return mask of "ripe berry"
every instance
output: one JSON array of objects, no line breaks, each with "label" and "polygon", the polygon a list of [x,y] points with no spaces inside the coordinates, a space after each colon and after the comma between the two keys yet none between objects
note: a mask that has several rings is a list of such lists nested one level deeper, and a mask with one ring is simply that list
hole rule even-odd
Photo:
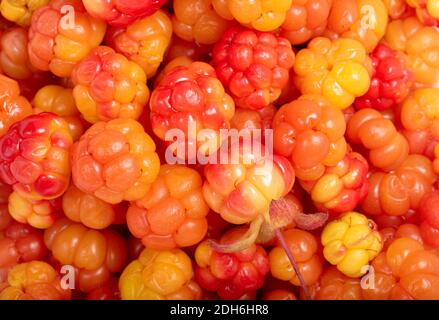
[{"label": "ripe berry", "polygon": [[368,91],[370,84],[370,79],[371,61],[367,54],[364,46],[356,40],[347,38],[342,38],[332,41],[328,38],[318,37],[311,40],[308,44],[307,48],[299,51],[296,57],[296,61],[294,68],[296,75],[294,80],[297,87],[302,94],[316,94],[321,95],[325,98],[335,107],[340,109],[344,109],[348,107],[354,102],[355,98],[363,95]]},{"label": "ripe berry", "polygon": [[6,287],[0,292],[0,300],[70,300],[71,296],[71,292],[70,289],[61,288],[60,281],[61,276],[56,272],[54,268],[45,262],[37,260],[20,264],[10,270]]},{"label": "ripe berry", "polygon": [[32,108],[30,104],[26,98],[20,95],[20,89],[16,81],[3,75],[0,75],[0,137],[4,136],[7,132],[11,125],[15,124],[14,123],[23,119],[32,113]]},{"label": "ripe berry", "polygon": [[362,214],[355,212],[348,212],[338,219],[333,221],[326,225],[321,235],[321,242],[324,247],[323,252],[325,259],[333,265],[336,265],[338,270],[350,277],[359,277],[366,274],[369,261],[373,260],[380,252],[383,244],[381,236],[377,230],[374,222],[368,219]]},{"label": "ripe berry", "polygon": [[130,61],[124,56],[115,52],[110,47],[100,46],[91,50],[88,56],[75,66],[72,73],[72,80],[74,84],[73,94],[78,109],[86,120],[91,123],[95,123],[99,121],[107,121],[118,118],[125,119],[136,119],[140,117],[141,113],[149,98],[149,90],[146,84],[146,75],[142,68],[134,62]]},{"label": "ripe berry", "polygon": [[259,109],[264,108],[278,99],[283,88],[287,85],[289,77],[289,70],[293,67],[295,59],[294,53],[288,40],[270,33],[264,32],[258,32],[239,27],[228,29],[223,35],[221,39],[215,46],[213,50],[213,59],[212,64],[215,68],[220,80],[236,101],[237,106],[244,108],[255,109]]},{"label": "ripe berry", "polygon": [[[60,77],[69,77],[75,64],[87,56],[91,49],[99,45],[103,39],[105,34],[106,26],[104,22],[98,19],[91,17],[85,10],[81,1],[77,0],[52,0],[51,2],[35,11],[32,17],[32,21],[29,32],[29,44],[28,51],[30,60],[33,66],[39,70],[46,71],[50,71],[54,74]],[[63,6],[72,6],[74,9],[74,22],[69,15],[64,13]],[[75,28],[71,28],[72,23],[74,23]]]},{"label": "ripe berry", "polygon": [[191,260],[182,250],[177,249],[161,251],[157,251],[150,249],[144,249],[138,258],[130,263],[124,270],[119,279],[119,287],[122,300],[193,300],[201,298],[201,290],[197,283],[192,280],[193,276],[193,272]]},{"label": "ripe berry", "polygon": [[159,176],[152,185],[150,189],[143,198],[132,203],[127,213],[127,221],[128,227],[133,235],[141,239],[145,247],[157,250],[169,249],[192,246],[198,243],[204,238],[208,227],[206,218],[209,208],[204,200],[202,192],[202,180],[197,171],[183,166],[171,165],[163,165],[160,170]]},{"label": "ripe berry", "polygon": [[[195,271],[195,279],[203,289],[210,291],[216,291],[221,299],[238,299],[244,295],[257,290],[263,285],[265,276],[269,271],[270,268],[267,254],[261,246],[253,244],[247,249],[233,253],[223,253],[215,251],[206,240],[198,246],[195,254],[195,258],[197,265]],[[233,242],[241,237],[245,230],[240,228],[234,229],[224,234],[220,242],[222,243]]]},{"label": "ripe berry", "polygon": [[[177,66],[163,78],[155,88],[150,98],[151,120],[151,125],[154,132],[160,139],[170,142],[167,134],[180,130],[184,135],[183,139],[177,140],[177,152],[182,146],[184,155],[179,154],[175,156],[189,159],[196,155],[189,154],[189,149],[194,148],[196,152],[210,154],[215,152],[220,147],[221,139],[219,130],[230,128],[230,119],[234,116],[235,106],[231,97],[225,93],[223,86],[216,76],[215,70],[208,63],[194,62],[187,66]],[[199,149],[205,142],[207,136],[198,134],[203,129],[209,129],[209,140],[217,143],[215,148]],[[194,130],[190,129],[192,125]]]},{"label": "ripe berry", "polygon": [[380,43],[371,54],[373,73],[369,90],[365,95],[358,97],[355,101],[355,106],[360,109],[365,108],[373,108],[379,110],[384,110],[390,108],[403,101],[409,94],[412,84],[412,74],[405,65],[405,61],[399,52],[393,50],[386,45]]},{"label": "ripe berry", "polygon": [[125,266],[127,255],[127,249],[125,240],[120,234],[111,229],[107,229],[100,231],[89,229],[81,224],[73,222],[67,219],[60,219],[52,226],[45,231],[44,238],[45,243],[49,250],[51,250],[54,258],[62,265],[71,265],[78,269],[78,275],[77,279],[80,291],[88,292],[99,287],[109,280],[111,273],[120,272]]},{"label": "ripe berry", "polygon": [[[317,282],[323,269],[322,260],[317,253],[318,247],[318,243],[313,235],[305,231],[298,229],[290,229],[283,232],[287,244],[298,266],[306,285],[312,285]],[[279,244],[270,251],[269,256],[271,274],[278,279],[291,282],[294,286],[300,286],[301,284],[284,249]]]},{"label": "ripe berry", "polygon": [[69,157],[70,148],[73,142],[67,124],[62,118],[50,113],[42,113],[37,115],[32,115],[14,124],[4,136],[0,138],[0,175],[4,182],[13,186],[14,190],[22,197],[32,200],[53,199],[62,195],[69,185],[71,171]]},{"label": "ripe berry", "polygon": [[115,119],[108,122],[98,122],[88,129],[78,142],[74,144],[71,151],[72,165],[72,177],[75,185],[84,192],[89,193],[106,202],[116,204],[124,200],[133,201],[141,199],[147,192],[159,173],[159,159],[155,149],[155,144],[149,135],[145,133],[141,124],[134,120],[128,119]]},{"label": "ripe berry", "polygon": [[113,27],[108,30],[106,37],[107,44],[113,48],[117,52],[122,54],[129,59],[141,66],[148,79],[154,76],[162,61],[166,51],[170,43],[172,34],[172,25],[167,13],[161,10],[152,15],[138,20],[134,22],[126,27]]}]

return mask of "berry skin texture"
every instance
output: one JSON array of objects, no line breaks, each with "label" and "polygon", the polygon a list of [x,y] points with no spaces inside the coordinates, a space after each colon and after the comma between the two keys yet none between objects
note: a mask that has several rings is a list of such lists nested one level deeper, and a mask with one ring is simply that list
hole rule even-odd
[{"label": "berry skin texture", "polygon": [[[243,154],[244,145],[239,145],[239,163],[225,164],[208,164],[204,169],[205,181],[203,187],[203,191],[204,199],[212,210],[220,214],[223,219],[228,222],[234,224],[244,224],[252,221],[268,212],[271,201],[279,199],[290,191],[294,183],[295,178],[294,171],[290,163],[286,158],[276,155],[262,159],[261,156],[265,150],[265,146],[256,144],[254,140],[251,152]],[[235,156],[230,150],[227,154],[222,148],[218,159],[228,159]],[[236,150],[235,146],[231,146],[231,150]]]},{"label": "berry skin texture", "polygon": [[202,192],[202,179],[197,171],[184,166],[172,165],[163,165],[157,178],[151,186],[149,192],[141,199],[131,204],[127,214],[127,225],[132,234],[141,239],[145,247],[155,250],[167,250],[195,245],[201,241],[206,234],[208,226],[206,218],[209,208],[204,200]]},{"label": "berry skin texture", "polygon": [[336,265],[338,270],[347,276],[355,278],[363,275],[367,272],[367,268],[369,261],[373,260],[381,251],[383,243],[380,233],[376,229],[376,225],[372,220],[368,219],[362,214],[353,211],[344,214],[338,219],[331,222],[326,225],[321,235],[321,242],[324,247],[323,254],[326,260],[333,265]]},{"label": "berry skin texture", "polygon": [[408,5],[416,10],[416,15],[419,20],[425,25],[430,26],[437,26],[439,23],[439,3],[435,0],[406,0]]},{"label": "berry skin texture", "polygon": [[388,22],[388,13],[385,4],[380,0],[333,0],[331,10],[328,19],[328,24],[327,29],[324,35],[330,38],[335,39],[339,37],[343,37],[355,39],[361,42],[365,47],[367,52],[372,52],[378,43],[384,36]]},{"label": "berry skin texture", "polygon": [[280,34],[289,40],[293,45],[297,45],[305,43],[311,39],[320,35],[325,31],[327,24],[330,11],[332,4],[332,0],[293,0],[292,5],[287,12],[285,21],[282,25]]},{"label": "berry skin texture", "polygon": [[172,34],[172,23],[167,13],[161,10],[152,15],[136,21],[125,28],[121,27],[114,27],[109,29],[106,36],[107,42],[116,52],[121,53],[130,60],[138,64],[145,71],[147,78],[153,77],[163,60],[164,55],[170,43]]},{"label": "berry skin texture", "polygon": [[[195,280],[204,290],[217,292],[219,297],[225,300],[238,299],[245,295],[256,291],[263,285],[266,275],[270,270],[269,260],[267,254],[261,245],[253,244],[247,249],[233,253],[223,253],[213,250],[207,240],[199,245],[195,252],[195,260],[197,264],[195,268]],[[240,238],[246,229],[235,228],[224,234],[219,243],[226,243]]]},{"label": "berry skin texture", "polygon": [[402,216],[406,215],[409,210],[418,210],[422,197],[433,189],[433,184],[436,178],[431,161],[427,158],[421,155],[415,155],[413,154],[408,156],[406,160],[396,170],[389,173],[379,172],[371,172],[368,178],[369,184],[369,188],[367,196],[362,203],[362,208],[364,212],[370,215],[379,215]]},{"label": "berry skin texture", "polygon": [[275,30],[283,24],[287,17],[287,13],[293,2],[293,0],[278,0],[274,1],[270,0],[212,0],[213,6],[220,16],[226,19],[231,19],[233,18],[243,25],[257,30],[266,32]]},{"label": "berry skin texture", "polygon": [[252,109],[261,109],[276,101],[279,97],[283,88],[287,85],[289,78],[289,70],[293,67],[295,60],[295,56],[290,43],[287,39],[265,32],[259,32],[239,27],[227,29],[219,42],[214,46],[212,64],[215,68],[220,80],[233,97],[238,107]]},{"label": "berry skin texture", "polygon": [[406,130],[413,131],[428,131],[436,141],[439,140],[439,89],[435,88],[426,88],[424,89],[420,89],[413,91],[407,99],[403,103],[401,109],[401,123]]},{"label": "berry skin texture", "polygon": [[75,103],[72,89],[56,85],[48,85],[39,89],[32,102],[34,109],[34,113],[51,112],[63,118],[67,123],[74,142],[78,140],[85,130],[83,121],[79,117],[80,114]]},{"label": "berry skin texture", "polygon": [[118,118],[128,119],[136,119],[140,117],[141,113],[149,98],[149,90],[146,84],[147,79],[145,73],[141,67],[134,62],[130,61],[124,56],[117,53],[109,47],[100,46],[93,49],[88,56],[75,66],[72,73],[72,79],[74,86],[73,93],[77,107],[83,116],[88,122],[93,123],[100,121],[107,121]]},{"label": "berry skin texture", "polygon": [[4,136],[0,138],[0,177],[6,183],[13,186],[14,190],[22,197],[31,200],[49,200],[54,199],[62,195],[69,185],[71,169],[69,159],[69,152],[73,141],[66,122],[61,118],[51,113],[43,113],[36,115],[32,115],[14,124]]},{"label": "berry skin texture", "polygon": [[413,82],[413,77],[411,73],[405,65],[405,61],[400,52],[395,51],[384,44],[380,43],[371,54],[373,69],[373,73],[369,90],[364,96],[360,97],[355,100],[355,107],[359,109],[366,108],[373,108],[381,111],[392,107],[400,103],[409,95]]},{"label": "berry skin texture", "polygon": [[179,249],[161,251],[157,251],[150,249],[144,249],[138,258],[130,263],[124,270],[119,280],[119,287],[122,300],[196,300],[200,299],[202,293],[200,288],[196,282],[192,280],[193,276],[192,262],[185,252]]},{"label": "berry skin texture", "polygon": [[318,282],[314,286],[310,287],[311,294],[315,300],[363,300],[361,289],[360,279],[356,278],[352,278],[347,276],[342,273],[334,266],[329,267],[325,268]]},{"label": "berry skin texture", "polygon": [[[323,270],[322,259],[317,255],[318,246],[318,242],[313,235],[305,231],[297,229],[290,229],[283,232],[285,240],[295,260],[307,286],[314,285],[318,280]],[[276,246],[269,252],[269,258],[271,274],[278,279],[291,282],[294,286],[300,286],[300,282],[284,250],[281,246]]]},{"label": "berry skin texture", "polygon": [[342,112],[333,106],[321,96],[307,96],[305,95],[296,100],[281,107],[275,116],[273,123],[274,149],[275,153],[287,157],[291,160],[293,166],[297,177],[307,180],[316,180],[321,177],[324,172],[326,166],[333,166],[343,159],[347,151],[347,147],[344,135],[346,127],[346,123]]},{"label": "berry skin texture", "polygon": [[18,80],[31,78],[34,71],[36,71],[30,62],[27,49],[28,45],[28,32],[25,28],[17,27],[6,29],[0,39],[0,69],[8,76],[14,79]]},{"label": "berry skin texture", "polygon": [[432,27],[425,26],[414,17],[410,17],[405,19],[392,21],[389,25],[384,40],[392,48],[404,52],[406,55],[408,65],[414,76],[415,83],[419,87],[437,87],[439,83],[439,31]]},{"label": "berry skin texture", "polygon": [[79,223],[75,223],[65,218],[59,220],[49,228],[45,230],[44,236],[44,240],[47,247],[52,253],[54,258],[62,265],[71,265],[78,269],[78,277],[79,289],[84,292],[88,292],[101,286],[109,280],[111,273],[120,272],[125,266],[127,255],[127,244],[123,237],[118,233],[111,229],[107,229],[100,231],[90,229]]},{"label": "berry skin texture", "polygon": [[[184,141],[177,141],[177,145],[184,142],[183,151],[190,144],[195,144],[196,151],[203,153],[198,148],[204,144],[206,136],[198,135],[201,129],[209,129],[209,140],[217,143],[215,149],[203,150],[208,154],[216,152],[220,145],[219,129],[230,129],[230,119],[234,116],[235,108],[233,100],[224,90],[223,86],[216,76],[214,69],[206,63],[200,62],[194,62],[187,66],[178,66],[166,75],[155,88],[150,98],[151,124],[154,133],[162,140],[166,140],[166,135],[170,129],[180,129],[184,134]],[[184,152],[187,159],[192,156],[188,153]],[[192,125],[196,130],[190,130]]]},{"label": "berry skin texture", "polygon": [[26,98],[20,95],[20,89],[17,82],[12,79],[0,74],[0,137],[4,136],[7,132],[11,125],[23,119],[32,113],[32,107]]},{"label": "berry skin texture", "polygon": [[186,41],[174,35],[173,36],[170,45],[167,51],[164,59],[164,63],[168,64],[170,61],[180,57],[185,57],[194,61],[207,61],[211,53],[211,45],[200,45],[199,43]]},{"label": "berry skin texture", "polygon": [[420,231],[425,242],[429,245],[435,248],[439,247],[439,193],[436,189],[434,192],[431,192],[425,195],[421,201],[418,211],[421,217]]},{"label": "berry skin texture", "polygon": [[172,17],[172,21],[174,33],[179,37],[187,41],[208,45],[216,43],[221,37],[228,27],[232,25],[232,22],[221,17],[215,10],[215,4],[222,1],[216,0],[175,0],[173,3],[174,13]]},{"label": "berry skin texture", "polygon": [[48,228],[62,215],[61,208],[61,203],[59,199],[49,200],[30,200],[23,197],[15,191],[9,197],[8,209],[11,215],[15,220],[21,223],[27,223],[32,226],[39,229],[44,229]]},{"label": "berry skin texture", "polygon": [[70,300],[71,296],[70,289],[62,289],[60,285],[60,276],[51,265],[42,261],[33,261],[20,264],[11,269],[8,276],[7,286],[0,293],[0,300]]},{"label": "berry skin texture", "polygon": [[86,131],[79,141],[74,144],[71,150],[72,168],[72,177],[75,185],[84,192],[92,194],[102,200],[111,204],[117,204],[124,200],[133,201],[141,199],[147,192],[159,173],[159,158],[155,150],[155,144],[149,135],[145,133],[141,124],[134,120],[128,119],[116,119],[108,122],[98,122]]},{"label": "berry skin texture", "polygon": [[259,130],[263,140],[268,137],[269,131],[272,127],[273,120],[277,111],[276,107],[269,105],[269,106],[256,110],[241,108],[236,108],[234,117],[231,120],[231,128],[237,129],[238,131],[243,130],[248,130],[251,132],[258,132],[253,130]]},{"label": "berry skin texture", "polygon": [[125,27],[136,21],[136,20],[153,14],[162,7],[166,0],[144,0],[140,1],[132,0],[126,0],[122,1],[118,0],[83,0],[83,3],[88,13],[97,18],[104,20],[109,24],[118,27]]},{"label": "berry skin texture", "polygon": [[62,207],[66,217],[75,222],[79,222],[92,229],[104,229],[114,223],[116,218],[117,208],[97,198],[91,194],[84,193],[72,184],[62,197]]},{"label": "berry skin texture", "polygon": [[[53,0],[46,6],[42,7],[35,11],[32,17],[32,22],[29,31],[29,42],[28,51],[30,60],[33,66],[39,70],[46,71],[50,71],[58,77],[69,77],[75,64],[87,56],[91,49],[99,45],[104,38],[106,27],[104,22],[90,16],[85,10],[80,0]],[[74,7],[75,17],[74,23],[76,28],[71,29],[72,22],[69,17],[61,13],[62,7],[68,5]]]},{"label": "berry skin texture", "polygon": [[[18,223],[12,219],[7,211],[2,209],[1,214],[1,224],[4,226],[0,226],[0,274],[6,267],[6,270],[20,263],[36,260],[43,260],[47,253],[47,249],[44,244],[43,233],[27,224]],[[2,277],[0,276],[0,284]],[[8,224],[5,226],[2,224]]]},{"label": "berry skin texture", "polygon": [[356,278],[352,278],[347,276],[342,273],[334,266],[329,267],[325,268],[320,278],[318,283],[311,287],[310,286],[310,290],[314,299],[319,300],[359,300],[363,299],[361,290],[360,279]]},{"label": "berry skin texture", "polygon": [[39,8],[43,6],[47,5],[50,0],[1,0],[0,7],[0,11],[3,16],[10,21],[14,22],[21,26],[29,26],[31,22],[31,18],[34,12]]},{"label": "berry skin texture", "polygon": [[368,191],[368,183],[367,176],[369,167],[367,161],[361,154],[354,152],[348,152],[343,159],[339,161],[336,165],[326,167],[323,175],[317,180],[299,180],[301,185],[310,195],[316,206],[320,208],[329,209],[331,213],[337,214],[349,211],[357,207],[366,196]]},{"label": "berry skin texture", "polygon": [[407,141],[402,134],[398,132],[394,124],[391,120],[385,118],[381,113],[373,109],[367,108],[362,109],[355,113],[348,123],[346,134],[347,140],[354,145],[363,145],[369,152],[368,157],[371,165],[388,172],[397,169],[407,158],[409,151],[409,146]]},{"label": "berry skin texture", "polygon": [[433,252],[425,249],[422,244],[415,240],[407,237],[403,237],[395,240],[391,243],[387,250],[376,257],[372,263],[375,273],[375,286],[366,290],[362,289],[363,299],[374,300],[378,299],[385,300],[435,300],[439,299],[439,257]]},{"label": "berry skin texture", "polygon": [[325,98],[335,107],[341,109],[347,108],[354,102],[355,98],[364,95],[368,90],[370,85],[371,61],[367,55],[364,47],[361,43],[354,39],[342,38],[332,41],[328,38],[318,37],[310,41],[307,48],[300,50],[296,56],[296,61],[294,67],[296,75],[294,79],[295,84],[302,94],[316,94],[321,95]]}]

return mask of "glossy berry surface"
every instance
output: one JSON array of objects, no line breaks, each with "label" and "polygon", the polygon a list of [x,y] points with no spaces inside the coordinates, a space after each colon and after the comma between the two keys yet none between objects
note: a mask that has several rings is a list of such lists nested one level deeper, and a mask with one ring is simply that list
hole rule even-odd
[{"label": "glossy berry surface", "polygon": [[363,299],[361,290],[360,279],[356,278],[349,277],[345,275],[341,272],[334,266],[330,266],[324,270],[319,280],[319,282],[310,288],[313,297],[317,300],[361,300]]},{"label": "glossy berry surface", "polygon": [[24,97],[20,95],[20,87],[16,81],[3,75],[0,75],[0,137],[5,135],[11,125],[18,121],[23,119],[32,113],[32,108],[28,100]]},{"label": "glossy berry surface", "polygon": [[436,249],[439,245],[439,227],[438,220],[439,214],[438,207],[439,199],[439,195],[438,191],[434,191],[427,194],[423,197],[420,203],[419,208],[419,212],[421,216],[421,221],[420,230],[422,237],[426,243],[430,245]]},{"label": "glossy berry surface", "polygon": [[9,197],[8,209],[12,217],[17,221],[21,223],[27,223],[32,226],[39,229],[45,229],[49,227],[62,215],[60,199],[46,200],[31,200],[27,199],[16,192],[13,192]]},{"label": "glossy berry surface", "polygon": [[368,159],[372,165],[385,171],[390,171],[399,167],[407,157],[409,152],[409,146],[407,141],[403,135],[399,132],[392,121],[386,118],[379,112],[374,109],[368,108],[357,111],[354,115],[348,122],[346,134],[348,141],[352,144],[356,145],[360,144],[368,150]]},{"label": "glossy berry surface", "polygon": [[422,244],[415,240],[410,238],[403,237],[397,239],[388,247],[387,251],[382,253],[373,261],[372,265],[375,271],[375,287],[362,291],[364,298],[373,300],[378,299],[401,300],[437,300],[439,297],[439,278],[438,273],[439,259],[436,254],[424,248]]},{"label": "glossy berry surface", "polygon": [[240,23],[244,25],[260,31],[273,31],[280,27],[287,17],[287,13],[293,2],[292,0],[280,0],[276,1],[266,0],[259,0],[255,1],[251,0],[213,0],[212,2],[215,9],[219,15],[227,19],[235,19]]},{"label": "glossy berry surface", "polygon": [[117,204],[124,200],[134,201],[142,198],[147,192],[151,184],[157,177],[159,170],[159,158],[155,151],[155,144],[148,134],[144,133],[144,128],[137,121],[129,119],[116,119],[108,122],[98,122],[85,132],[79,141],[74,144],[71,151],[72,165],[72,176],[74,184],[82,191],[93,194],[98,198],[112,204]]},{"label": "glossy berry surface", "polygon": [[[167,74],[163,78],[155,88],[153,92],[149,103],[151,112],[151,125],[154,132],[161,140],[169,140],[166,133],[172,133],[172,129],[180,129],[184,139],[176,140],[177,148],[182,145],[184,153],[175,155],[181,158],[190,158],[195,156],[186,152],[186,148],[195,148],[197,152],[208,155],[215,152],[219,148],[221,141],[219,130],[230,128],[230,120],[233,116],[235,111],[235,105],[232,98],[226,93],[223,86],[216,76],[215,71],[212,66],[202,62],[193,62],[187,66],[178,65]],[[209,129],[209,140],[216,143],[216,148],[205,150],[198,149],[206,138],[198,133],[203,129]]]},{"label": "glossy berry surface", "polygon": [[71,265],[78,269],[78,275],[77,280],[80,290],[86,292],[97,288],[109,280],[111,273],[120,272],[125,266],[127,255],[126,241],[119,233],[111,229],[107,229],[100,231],[90,229],[79,223],[75,223],[65,218],[59,220],[52,226],[44,231],[44,240],[47,247],[52,253],[54,258],[63,265]]},{"label": "glossy berry surface", "polygon": [[16,23],[21,26],[26,26],[30,25],[32,16],[34,12],[39,8],[46,5],[50,0],[2,0],[0,4],[0,11],[3,17],[7,19]]},{"label": "glossy berry surface", "polygon": [[71,171],[69,157],[69,151],[72,144],[72,138],[66,122],[61,118],[51,113],[43,113],[36,115],[32,115],[14,124],[4,136],[0,138],[0,175],[3,181],[12,186],[19,195],[30,200],[54,199],[60,196],[67,188],[69,184]]},{"label": "glossy berry surface", "polygon": [[[46,5],[36,10],[32,16],[32,20],[29,31],[29,42],[28,51],[30,60],[33,66],[39,70],[46,71],[50,71],[60,77],[69,77],[75,64],[87,56],[92,48],[100,44],[105,34],[106,26],[104,22],[90,16],[85,10],[81,1],[77,0],[53,0]],[[71,6],[74,10],[74,21],[62,8],[65,6]]]},{"label": "glossy berry surface", "polygon": [[346,127],[346,123],[342,113],[339,109],[335,108],[324,98],[320,96],[303,96],[298,99],[291,102],[281,107],[274,117],[273,124],[274,146],[275,152],[290,159],[295,170],[297,177],[306,180],[316,180],[321,177],[325,169],[325,165],[333,166],[343,159],[346,153],[347,148],[344,136]]},{"label": "glossy berry surface", "polygon": [[[245,294],[255,291],[261,287],[264,281],[265,275],[269,272],[270,268],[268,257],[264,249],[260,246],[254,244],[245,250],[233,253],[223,253],[213,250],[209,245],[207,240],[198,246],[195,254],[195,258],[197,265],[195,269],[195,279],[203,289],[217,292],[220,298],[226,300],[239,298]],[[241,229],[232,229],[221,238],[221,244],[238,238],[243,233]]]},{"label": "glossy berry surface", "polygon": [[149,90],[146,84],[146,75],[142,68],[134,62],[130,61],[124,56],[115,52],[112,48],[100,46],[93,49],[88,56],[75,66],[72,73],[72,80],[75,86],[73,92],[76,104],[78,109],[86,120],[91,123],[95,123],[99,121],[108,121],[114,119],[121,118],[138,119],[149,98]]},{"label": "glossy berry surface", "polygon": [[73,185],[72,184],[62,197],[62,206],[64,214],[72,221],[79,222],[91,229],[104,229],[117,221],[119,215],[125,214],[123,207],[112,205],[94,196],[94,195],[83,192]]},{"label": "glossy berry surface", "polygon": [[210,45],[216,43],[221,37],[228,27],[232,25],[232,23],[229,18],[225,19],[218,14],[215,10],[217,8],[223,8],[225,1],[217,0],[175,0],[173,3],[174,14],[172,17],[172,21],[174,33],[179,37],[187,41]]},{"label": "glossy berry surface", "polygon": [[289,40],[294,45],[303,44],[312,38],[322,35],[326,28],[333,0],[293,0],[291,6],[286,14],[286,18],[281,27],[281,35]]},{"label": "glossy berry surface", "polygon": [[321,242],[324,247],[323,254],[326,260],[333,265],[336,265],[338,270],[350,277],[359,277],[366,274],[369,261],[373,260],[380,252],[383,244],[381,236],[376,229],[376,226],[372,220],[367,219],[367,217],[357,212],[347,212],[338,219],[327,224],[321,234]]},{"label": "glossy berry surface", "polygon": [[172,24],[170,18],[166,12],[160,10],[152,15],[138,20],[126,27],[113,27],[108,30],[106,37],[107,43],[117,52],[122,54],[132,61],[138,64],[145,72],[147,78],[153,77],[163,60],[166,51],[170,43],[172,34]]},{"label": "glossy berry surface", "polygon": [[2,35],[0,39],[0,69],[8,76],[17,80],[30,78],[34,72],[37,72],[30,62],[30,61],[27,49],[28,45],[28,32],[26,28],[18,27],[14,27],[6,30]]},{"label": "glossy berry surface", "polygon": [[266,32],[256,32],[250,29],[238,28],[230,28],[225,32],[220,40],[215,46],[213,50],[213,58],[212,65],[215,67],[218,77],[235,100],[238,107],[253,109],[260,109],[267,106],[279,98],[282,88],[286,86],[289,78],[289,70],[293,67],[295,59],[294,53],[288,40]]},{"label": "glossy berry surface", "polygon": [[71,294],[70,289],[62,289],[60,285],[60,277],[53,267],[45,262],[36,260],[29,262],[23,263],[16,266],[9,272],[7,285],[0,293],[0,300],[70,300]]},{"label": "glossy berry surface", "polygon": [[44,243],[43,235],[42,231],[37,230],[26,224],[22,224],[15,221],[10,217],[8,213],[2,210],[0,221],[3,225],[6,221],[6,225],[0,226],[0,274],[2,270],[10,268],[20,263],[29,262],[35,260],[42,260],[46,257],[47,249]]},{"label": "glossy berry surface", "polygon": [[368,52],[372,52],[385,33],[388,22],[388,13],[385,4],[380,0],[333,0],[331,10],[328,19],[328,26],[325,35],[331,38],[335,39],[339,37],[343,37],[355,39],[361,42],[365,47]]},{"label": "glossy berry surface", "polygon": [[389,25],[384,39],[392,49],[403,51],[406,55],[408,65],[414,76],[415,82],[420,86],[436,86],[439,82],[439,60],[437,53],[439,50],[439,31],[432,27],[425,26],[418,20],[414,16],[409,18],[392,21]]},{"label": "glossy berry surface", "polygon": [[[243,154],[244,146],[240,144],[239,151],[239,163],[233,164],[208,164],[204,170],[205,181],[203,187],[203,191],[204,199],[212,210],[220,214],[223,219],[234,224],[241,224],[249,222],[266,213],[269,209],[270,204],[272,200],[277,200],[288,193],[294,183],[294,171],[286,158],[277,155],[263,159],[261,157],[265,149],[263,145],[254,146],[253,153]],[[225,154],[219,156],[226,160],[233,153],[226,150]]]},{"label": "glossy berry surface", "polygon": [[[314,285],[318,280],[323,269],[323,265],[321,257],[318,254],[318,241],[311,233],[298,229],[290,229],[283,232],[287,244],[295,260],[304,279],[306,285]],[[270,269],[271,273],[275,278],[290,282],[294,285],[301,286],[298,277],[291,264],[284,249],[280,246],[277,246],[269,252]]]},{"label": "glossy berry surface", "polygon": [[83,0],[83,3],[88,13],[93,16],[104,20],[111,25],[124,27],[132,23],[136,20],[143,17],[151,15],[161,8],[166,1],[167,0],[145,0],[141,1],[129,0]]},{"label": "glossy berry surface", "polygon": [[389,173],[379,172],[372,172],[368,178],[369,188],[367,196],[362,203],[362,207],[365,213],[372,215],[380,215],[403,216],[407,214],[410,210],[418,210],[422,197],[433,190],[433,184],[436,178],[431,161],[425,157],[420,155],[409,155],[405,161],[395,170]]},{"label": "glossy berry surface", "polygon": [[392,107],[401,102],[407,97],[410,92],[413,80],[413,76],[409,70],[405,65],[406,63],[400,52],[393,50],[386,45],[380,43],[371,54],[373,73],[370,87],[367,93],[355,100],[355,106],[360,109],[365,108],[373,108],[379,110],[384,110]]},{"label": "glossy berry surface", "polygon": [[361,154],[350,151],[335,165],[326,167],[322,176],[315,180],[303,179],[299,180],[302,187],[311,194],[311,198],[318,207],[329,209],[333,214],[338,214],[355,209],[364,199],[368,192],[368,182],[367,177],[369,166],[367,161]]},{"label": "glossy berry surface", "polygon": [[297,87],[302,94],[318,94],[324,96],[335,108],[344,109],[348,107],[354,102],[355,98],[363,95],[368,91],[370,84],[370,74],[371,62],[369,57],[367,56],[365,47],[357,40],[346,38],[341,38],[333,41],[328,38],[322,37],[316,37],[309,42],[307,48],[299,51],[297,55],[294,70],[296,75],[294,81]]},{"label": "glossy berry surface", "polygon": [[201,290],[197,283],[193,280],[193,272],[191,260],[182,250],[178,249],[160,251],[156,251],[151,249],[144,249],[138,259],[132,261],[124,270],[119,281],[119,286],[122,300],[192,300],[201,298]]},{"label": "glossy berry surface", "polygon": [[160,170],[159,176],[152,185],[149,192],[141,199],[131,204],[127,214],[127,224],[132,234],[141,239],[146,248],[159,250],[196,245],[205,237],[208,227],[206,218],[209,208],[204,200],[202,192],[202,180],[197,171],[186,167],[174,165],[163,165]]}]

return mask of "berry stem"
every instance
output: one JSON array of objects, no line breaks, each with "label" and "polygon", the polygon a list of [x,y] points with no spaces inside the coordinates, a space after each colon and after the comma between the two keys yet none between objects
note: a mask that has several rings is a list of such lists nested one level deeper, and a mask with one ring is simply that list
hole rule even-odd
[{"label": "berry stem", "polygon": [[261,227],[264,221],[264,218],[261,214],[258,218],[251,222],[249,228],[243,236],[243,237],[236,242],[232,243],[225,244],[221,244],[215,241],[211,240],[209,242],[210,245],[214,250],[225,253],[229,253],[242,251],[248,248],[255,243],[261,229]]},{"label": "berry stem", "polygon": [[304,293],[305,299],[308,300],[312,300],[310,293],[303,277],[296,262],[288,245],[286,242],[282,232],[280,229],[276,229],[275,232],[277,238],[281,246],[285,251],[294,269],[299,280]]}]

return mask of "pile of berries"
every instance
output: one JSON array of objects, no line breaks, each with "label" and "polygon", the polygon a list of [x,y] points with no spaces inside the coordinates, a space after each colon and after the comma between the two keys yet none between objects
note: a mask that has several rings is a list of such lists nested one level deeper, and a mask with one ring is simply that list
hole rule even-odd
[{"label": "pile of berries", "polygon": [[0,300],[141,299],[213,299],[320,300],[439,299],[439,0],[81,0],[0,0]]}]

